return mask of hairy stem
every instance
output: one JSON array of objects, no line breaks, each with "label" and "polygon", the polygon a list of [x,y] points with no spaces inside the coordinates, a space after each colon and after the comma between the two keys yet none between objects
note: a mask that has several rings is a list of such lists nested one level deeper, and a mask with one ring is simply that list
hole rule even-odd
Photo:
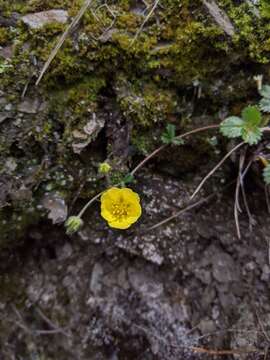
[{"label": "hairy stem", "polygon": [[226,159],[230,157],[232,153],[239,149],[239,148],[245,144],[245,142],[241,142],[227,153],[217,165],[206,175],[196,189],[191,196],[191,199],[195,197],[198,192],[200,191],[204,184],[215,172],[226,160]]}]

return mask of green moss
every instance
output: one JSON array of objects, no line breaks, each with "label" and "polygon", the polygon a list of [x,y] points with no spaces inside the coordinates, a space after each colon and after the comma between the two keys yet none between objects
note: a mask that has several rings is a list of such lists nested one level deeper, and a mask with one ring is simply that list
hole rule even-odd
[{"label": "green moss", "polygon": [[[102,88],[106,87],[106,82],[104,78],[93,75],[93,76],[88,75],[84,80],[64,89],[60,89],[53,92],[50,98],[50,103],[51,111],[54,115],[58,114],[59,118],[58,118],[61,122],[66,123],[67,121],[67,115],[72,116],[73,120],[79,119],[83,117],[89,117],[89,112],[96,110],[97,102],[98,95]],[[61,118],[65,113],[67,113],[65,117]]]},{"label": "green moss", "polygon": [[73,2],[74,1],[68,0],[29,0],[25,6],[24,11],[25,12],[35,12],[53,9],[67,9],[71,7]]},{"label": "green moss", "polygon": [[132,134],[132,138],[131,140],[132,144],[136,149],[140,155],[144,155],[144,156],[148,154],[156,148],[154,147],[159,145],[159,144],[154,138],[152,132],[145,132],[133,130]]},{"label": "green moss", "polygon": [[0,4],[1,14],[4,14],[2,15],[8,17],[14,12],[22,12],[25,7],[25,1],[23,0],[8,1],[4,0],[0,0]]},{"label": "green moss", "polygon": [[[232,38],[228,37],[208,13],[200,0],[163,0],[135,40],[134,36],[145,18],[134,11],[134,1],[122,0],[108,3],[115,16],[105,7],[96,8],[96,14],[88,10],[76,30],[68,37],[54,59],[38,87],[34,85],[42,67],[68,24],[52,24],[33,31],[21,23],[11,37],[8,29],[0,28],[0,46],[15,45],[15,53],[9,65],[1,75],[0,89],[12,106],[11,116],[17,120],[1,123],[0,151],[0,169],[4,173],[6,157],[14,157],[19,164],[16,174],[22,183],[28,177],[22,164],[26,164],[33,157],[42,170],[37,172],[31,185],[36,191],[34,195],[35,200],[42,198],[46,191],[60,191],[66,199],[74,198],[81,181],[77,173],[70,177],[71,166],[84,171],[92,179],[80,194],[81,198],[93,195],[99,187],[104,188],[104,180],[99,180],[95,173],[94,164],[97,154],[86,146],[79,155],[75,155],[72,146],[77,136],[83,135],[84,126],[95,116],[108,123],[112,113],[119,121],[133,124],[131,142],[141,155],[148,153],[160,142],[160,135],[168,121],[186,130],[187,124],[182,118],[189,117],[189,127],[201,126],[201,114],[207,113],[213,116],[224,106],[233,108],[253,97],[256,91],[252,72],[269,73],[269,53],[270,49],[268,1],[261,0],[260,7],[262,18],[258,20],[246,3],[238,5],[232,0],[221,0],[217,3],[225,10],[235,27],[236,35]],[[70,16],[75,16],[84,2],[83,0],[46,0],[12,1],[0,0],[1,15],[8,16],[15,11],[22,14],[56,8],[67,9]],[[212,150],[196,138],[196,144],[174,149],[164,155],[164,160],[174,162],[184,169],[196,167],[201,160],[199,153],[209,156]],[[1,217],[10,224],[2,224],[2,232],[8,239],[13,232],[12,228],[17,224],[16,237],[20,237],[25,229],[32,220],[28,217],[18,220],[22,213],[28,214],[31,204],[25,204],[24,209],[17,202],[12,201],[16,215],[13,219],[8,208],[3,208]],[[36,114],[18,114],[16,109],[25,86],[29,97],[37,96],[45,105],[45,109]],[[126,170],[115,166],[112,178],[114,183],[119,182]],[[99,151],[104,159],[105,138],[102,137]],[[252,71],[243,65],[242,71],[234,71],[242,63],[252,65]],[[197,96],[199,86],[201,90],[201,98]],[[196,124],[194,113],[200,120]],[[39,212],[38,217],[47,216]]]},{"label": "green moss", "polygon": [[138,82],[134,84],[120,75],[117,82],[118,98],[119,104],[126,118],[130,118],[136,124],[144,127],[149,126],[155,123],[161,122],[169,118],[169,116],[177,112],[177,99],[176,94],[172,91],[167,89],[163,89],[157,86],[154,82],[150,82],[147,84]]},{"label": "green moss", "polygon": [[262,16],[263,17],[267,19],[270,19],[270,5],[268,1],[266,0],[261,0],[260,7],[260,12]]},{"label": "green moss", "polygon": [[10,30],[6,28],[2,27],[0,27],[0,46],[3,46],[7,44],[11,39],[12,38]]},{"label": "green moss", "polygon": [[69,0],[30,0],[26,1],[24,0],[11,0],[13,1],[0,0],[0,6],[1,12],[4,16],[9,17],[13,12],[17,12],[21,14],[25,14],[28,13],[41,11],[53,9],[66,9],[71,8],[75,1]]}]

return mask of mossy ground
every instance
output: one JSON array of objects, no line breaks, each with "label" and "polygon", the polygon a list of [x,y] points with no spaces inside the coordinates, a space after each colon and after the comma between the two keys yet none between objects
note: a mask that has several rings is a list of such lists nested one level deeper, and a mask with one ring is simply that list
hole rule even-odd
[{"label": "mossy ground", "polygon": [[[0,27],[0,47],[13,46],[14,54],[2,72],[0,86],[2,102],[0,112],[8,112],[8,119],[1,124],[1,174],[6,172],[6,158],[11,157],[20,165],[34,160],[38,176],[34,175],[30,186],[35,207],[48,189],[60,191],[67,202],[73,199],[82,180],[92,188],[88,191],[83,190],[82,194],[87,197],[97,185],[97,160],[105,160],[104,146],[110,146],[104,131],[79,154],[74,154],[73,148],[74,134],[82,133],[85,126],[93,114],[99,119],[105,119],[105,129],[110,121],[111,112],[120,113],[121,123],[132,123],[131,144],[135,153],[145,154],[160,142],[160,134],[168,122],[174,123],[178,130],[193,126],[193,117],[210,114],[214,123],[218,120],[218,111],[239,108],[256,97],[256,87],[252,77],[260,72],[269,77],[270,43],[269,30],[269,5],[263,0],[259,3],[260,19],[245,2],[226,0],[218,1],[233,23],[236,30],[234,37],[227,37],[198,0],[167,0],[161,1],[154,14],[148,21],[137,38],[133,41],[147,11],[142,2],[124,0],[107,2],[108,7],[101,7],[99,2],[93,2],[92,11],[88,10],[80,24],[64,43],[38,87],[34,85],[40,70],[66,26],[62,24],[50,24],[38,30],[31,30],[19,21],[16,28]],[[66,9],[72,17],[78,12],[84,1],[58,0],[0,1],[1,15],[8,17],[14,12],[21,14],[59,8]],[[9,209],[2,208],[1,219],[5,220],[7,211],[13,208],[15,218],[10,219],[11,228],[23,228],[18,219],[26,214],[31,206],[26,203],[24,208],[19,208],[8,193],[7,200]],[[24,114],[17,110],[25,89],[27,98],[36,98],[44,105],[34,114]],[[29,175],[29,167],[19,166],[14,171],[22,187]],[[193,152],[199,152],[202,145],[199,141],[197,146],[192,147]],[[31,223],[33,215],[29,215],[29,221],[22,221],[25,225]],[[11,192],[17,190],[14,183]]]}]

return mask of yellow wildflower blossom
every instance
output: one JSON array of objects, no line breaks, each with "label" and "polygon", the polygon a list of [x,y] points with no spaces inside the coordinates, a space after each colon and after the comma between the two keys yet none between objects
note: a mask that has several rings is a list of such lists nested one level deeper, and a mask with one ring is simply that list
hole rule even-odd
[{"label": "yellow wildflower blossom", "polygon": [[121,229],[125,229],[129,228],[132,224],[136,222],[141,215],[142,211],[140,204],[140,199],[139,195],[128,188],[120,188],[112,187],[103,193],[101,197],[101,216],[107,221],[109,226],[113,228]]}]

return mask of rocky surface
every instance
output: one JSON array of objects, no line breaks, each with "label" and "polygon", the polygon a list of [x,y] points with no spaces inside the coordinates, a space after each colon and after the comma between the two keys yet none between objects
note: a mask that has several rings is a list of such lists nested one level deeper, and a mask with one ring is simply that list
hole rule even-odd
[{"label": "rocky surface", "polygon": [[[269,28],[270,8],[267,0],[254,1],[230,0],[205,1],[189,0],[162,0],[155,6],[149,1],[93,1],[80,22],[69,35],[37,87],[36,81],[55,44],[70,22],[78,14],[82,2],[70,0],[46,0],[12,1],[0,0],[0,294],[0,360],[35,359],[42,360],[134,359],[188,360],[218,356],[247,360],[267,359],[270,308],[269,303],[269,216],[261,183],[261,168],[259,163],[253,165],[246,181],[247,198],[256,223],[252,232],[245,212],[240,214],[241,239],[237,239],[233,214],[234,200],[234,186],[224,189],[224,185],[235,179],[238,158],[236,154],[212,177],[198,198],[214,192],[216,196],[201,206],[154,230],[150,227],[190,204],[190,195],[200,181],[232,145],[213,130],[188,138],[183,146],[167,148],[140,171],[131,186],[141,196],[143,215],[139,222],[126,232],[111,230],[100,217],[99,203],[95,203],[84,216],[84,227],[75,235],[69,237],[64,233],[63,222],[67,216],[76,214],[89,199],[100,191],[117,183],[148,154],[161,144],[161,136],[168,123],[175,125],[177,133],[220,122],[229,114],[239,115],[244,106],[258,102],[257,84],[253,76],[262,75],[264,83],[269,83]],[[98,172],[99,164],[105,160],[111,165],[111,172],[105,176]],[[264,138],[263,145],[269,153],[268,139]]]},{"label": "rocky surface", "polygon": [[37,29],[41,28],[46,25],[56,22],[62,23],[66,23],[68,18],[68,12],[63,10],[48,10],[50,11],[45,11],[26,15],[21,18],[22,22],[24,23],[32,29]]},{"label": "rocky surface", "polygon": [[[23,358],[78,359],[184,359],[213,358],[209,355],[197,353],[197,348],[235,351],[234,359],[262,359],[267,345],[268,320],[270,313],[268,298],[270,270],[268,254],[269,232],[269,217],[262,208],[262,194],[258,191],[251,193],[249,199],[254,205],[253,209],[258,224],[251,233],[245,231],[242,240],[236,238],[233,214],[233,199],[226,194],[192,212],[188,212],[178,219],[147,234],[139,235],[138,231],[164,218],[187,200],[188,183],[156,174],[152,179],[146,173],[140,179],[137,190],[143,199],[144,214],[140,224],[128,233],[118,232],[106,227],[99,214],[99,206],[90,209],[85,219],[86,227],[77,235],[67,238],[60,228],[48,227],[48,223],[32,228],[25,240],[24,247],[11,254],[1,254],[6,263],[1,262],[0,290],[2,295],[0,305],[2,309],[0,347],[3,359],[12,359],[18,351]],[[241,219],[242,230],[248,227],[247,219],[244,215]],[[161,197],[159,187],[164,189]],[[243,352],[239,358],[237,351]]]}]

